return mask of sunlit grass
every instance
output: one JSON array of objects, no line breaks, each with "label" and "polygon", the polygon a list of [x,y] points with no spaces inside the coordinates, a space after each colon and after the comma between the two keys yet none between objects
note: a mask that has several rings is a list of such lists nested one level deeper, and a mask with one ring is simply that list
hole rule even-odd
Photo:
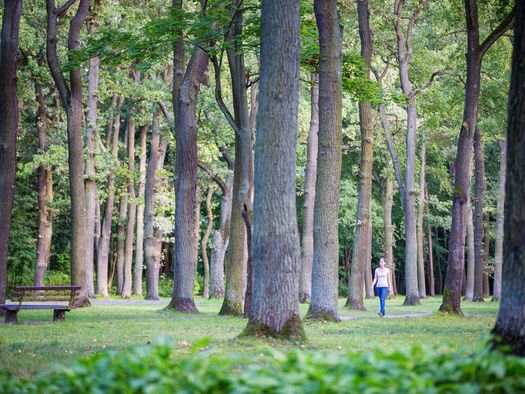
[{"label": "sunlit grass", "polygon": [[[246,319],[217,316],[222,301],[197,299],[199,314],[174,313],[162,310],[169,300],[154,304],[141,303],[136,300],[118,301],[118,305],[96,304],[89,308],[78,309],[68,313],[65,322],[52,323],[52,311],[20,311],[19,316],[20,325],[0,325],[0,369],[9,370],[20,375],[31,375],[56,362],[68,363],[77,358],[105,348],[124,348],[134,345],[151,343],[158,336],[169,336],[178,346],[177,352],[186,353],[188,345],[204,337],[210,337],[210,346],[220,353],[241,352],[259,353],[264,347],[271,346],[286,349],[299,347],[333,352],[364,351],[378,346],[393,350],[419,343],[432,345],[438,348],[456,349],[463,345],[475,342],[489,333],[495,321],[498,304],[489,302],[481,303],[463,302],[463,309],[467,315],[463,318],[436,313],[440,304],[441,298],[423,299],[420,306],[402,307],[404,297],[387,301],[387,313],[391,318],[381,318],[377,317],[378,299],[366,300],[367,312],[352,311],[344,307],[345,300],[341,298],[339,312],[344,320],[339,323],[305,321],[305,328],[308,339],[306,343],[244,338],[238,338],[246,324]],[[309,305],[301,305],[301,314],[306,314]]]}]

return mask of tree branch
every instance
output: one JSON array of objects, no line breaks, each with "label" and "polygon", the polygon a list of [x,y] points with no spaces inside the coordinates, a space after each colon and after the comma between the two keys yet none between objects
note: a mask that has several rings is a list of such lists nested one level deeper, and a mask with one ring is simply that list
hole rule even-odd
[{"label": "tree branch", "polygon": [[434,81],[436,78],[437,77],[442,75],[445,74],[445,71],[436,71],[431,75],[430,79],[421,86],[413,91],[412,95],[415,96],[419,93],[431,86]]},{"label": "tree branch", "polygon": [[219,150],[223,156],[227,163],[229,171],[230,170],[234,170],[235,162],[234,158],[233,160],[231,156],[231,155],[227,149],[228,148],[223,147],[219,147]]},{"label": "tree branch", "polygon": [[483,42],[480,46],[480,55],[482,58],[489,48],[511,27],[514,22],[515,18],[515,10],[516,12],[515,5],[507,16],[500,24]]},{"label": "tree branch", "polygon": [[203,163],[199,161],[198,163],[198,167],[208,174],[209,177],[217,183],[223,194],[227,194],[227,187],[224,181],[211,170],[208,166]]},{"label": "tree branch", "polygon": [[57,18],[61,18],[68,10],[77,0],[68,0],[67,2],[60,7],[55,9],[55,12],[57,16]]}]

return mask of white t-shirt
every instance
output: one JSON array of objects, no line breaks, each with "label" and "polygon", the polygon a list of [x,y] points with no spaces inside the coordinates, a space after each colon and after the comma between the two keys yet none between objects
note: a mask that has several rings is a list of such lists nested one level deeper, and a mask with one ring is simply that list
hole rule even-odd
[{"label": "white t-shirt", "polygon": [[375,273],[377,280],[376,287],[389,287],[388,282],[388,276],[390,272],[388,268],[380,269],[382,268],[376,268]]}]

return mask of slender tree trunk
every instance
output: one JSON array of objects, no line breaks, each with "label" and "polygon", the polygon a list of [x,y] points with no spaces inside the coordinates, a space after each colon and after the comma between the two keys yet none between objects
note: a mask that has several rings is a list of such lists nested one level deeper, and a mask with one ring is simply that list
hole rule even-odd
[{"label": "slender tree trunk", "polygon": [[116,268],[117,290],[117,294],[123,296],[124,274],[124,265],[126,250],[126,237],[128,218],[128,196],[126,191],[122,191],[120,198],[119,205],[119,216],[117,230],[117,253]]},{"label": "slender tree trunk", "polygon": [[[231,78],[234,114],[235,146],[235,162],[230,240],[228,251],[226,255],[226,288],[224,300],[219,315],[241,315],[243,311],[242,305],[246,284],[247,260],[247,243],[246,224],[242,215],[244,210],[248,211],[248,220],[251,216],[252,206],[253,181],[252,132],[250,125],[250,115],[247,96],[246,83],[246,73],[241,38],[243,26],[243,17],[242,12],[234,11],[233,25],[226,39],[232,40],[232,45],[227,48],[227,54]],[[232,0],[232,6],[237,10],[242,4],[242,0]]]},{"label": "slender tree trunk", "polygon": [[[393,296],[397,295],[397,291],[395,271],[395,266],[393,258],[394,231],[394,227],[392,223],[392,212],[394,189],[393,180],[391,174],[387,173],[385,184],[384,211],[385,237],[385,258],[387,266],[390,268],[391,276],[391,281],[393,288],[392,290]],[[391,168],[391,163],[389,159],[388,163],[388,167]]]},{"label": "slender tree trunk", "polygon": [[132,266],[136,216],[137,211],[134,176],[135,170],[135,123],[133,118],[131,115],[128,120],[128,169],[129,175],[127,188],[128,200],[128,208],[129,212],[128,216],[127,229],[125,244],[125,256],[123,274],[123,287],[122,296],[126,298],[131,297],[132,291]]},{"label": "slender tree trunk", "polygon": [[368,299],[372,299],[375,297],[374,288],[372,284],[373,282],[373,276],[372,271],[373,273],[372,262],[372,229],[371,216],[368,224],[366,244],[366,261],[365,270],[366,274],[365,279],[365,297]]},{"label": "slender tree trunk", "polygon": [[[352,309],[365,310],[363,299],[363,275],[367,275],[368,265],[368,252],[369,247],[368,238],[368,228],[371,224],[371,202],[373,155],[373,122],[370,102],[359,102],[359,108],[361,139],[361,156],[358,199],[352,261],[352,268],[349,276],[347,306]],[[357,0],[357,6],[361,47],[361,54],[365,63],[365,78],[369,79],[373,47],[372,34],[369,22],[368,0]],[[367,296],[374,296],[371,282],[366,281]]]},{"label": "slender tree trunk", "polygon": [[495,344],[503,347],[504,351],[521,356],[525,356],[525,333],[524,329],[525,315],[525,289],[523,285],[525,281],[525,212],[524,208],[525,194],[525,151],[524,147],[525,127],[525,1],[517,0],[516,24],[514,30],[514,44],[509,102],[507,137],[508,144],[505,194],[504,253],[501,299],[497,321],[493,330]]},{"label": "slender tree trunk", "polygon": [[[57,52],[57,26],[58,20],[62,15],[62,8],[56,9],[55,0],[47,0],[47,55],[48,65],[56,85],[67,116],[68,152],[69,176],[69,189],[71,201],[71,280],[73,285],[81,286],[80,295],[76,302],[77,306],[86,306],[90,305],[86,283],[86,244],[87,240],[86,227],[86,207],[85,202],[82,124],[83,113],[82,102],[82,81],[80,67],[74,67],[69,72],[69,87],[60,68]],[[72,52],[80,49],[80,30],[89,12],[89,0],[80,0],[76,15],[71,19],[68,40],[68,49]],[[73,3],[68,1],[66,11]]]},{"label": "slender tree trunk", "polygon": [[342,29],[339,22],[336,0],[314,1],[314,9],[319,33],[320,51],[319,76],[319,118],[317,176],[315,201],[314,206],[314,253],[312,273],[312,295],[308,316],[315,319],[319,318],[338,321],[338,277],[339,255],[338,223],[339,201],[339,192],[342,152],[342,42]]},{"label": "slender tree trunk", "polygon": [[[87,154],[85,164],[85,174],[84,183],[86,199],[86,273],[86,282],[88,297],[95,297],[94,278],[95,244],[95,224],[97,200],[96,167],[95,169],[96,156],[97,114],[99,75],[99,65],[100,61],[99,57],[93,57],[89,59],[88,78],[88,101],[86,137]],[[99,11],[101,4],[101,0],[95,0],[95,4],[94,14],[89,22],[88,29],[89,34],[94,34],[98,27]]]},{"label": "slender tree trunk", "polygon": [[[99,243],[99,252],[97,262],[97,293],[107,298],[108,294],[108,271],[110,258],[110,252],[112,228],[113,213],[115,202],[115,175],[112,171],[109,176],[107,185],[108,195],[106,202]],[[112,127],[113,131],[111,148],[112,152],[112,158],[115,165],[117,165],[118,159],[119,143],[120,121],[120,113],[116,112],[113,119]],[[119,109],[123,102],[123,98],[118,98],[115,108]],[[112,281],[109,281],[110,286]]]},{"label": "slender tree trunk", "polygon": [[464,254],[468,195],[470,191],[470,175],[472,142],[476,124],[480,87],[480,74],[482,57],[490,47],[511,25],[514,19],[514,9],[485,40],[480,46],[479,25],[477,11],[477,0],[465,0],[467,35],[467,71],[465,91],[463,120],[459,138],[455,164],[456,170],[452,208],[452,223],[449,237],[447,270],[443,294],[443,300],[440,311],[462,315],[461,306],[461,291],[464,267]]},{"label": "slender tree trunk", "polygon": [[425,140],[423,135],[421,143],[420,162],[419,196],[418,207],[417,226],[418,268],[418,280],[419,298],[426,298],[427,295],[425,279],[424,243],[424,222],[423,224],[426,201],[425,200],[425,186],[426,182],[425,178],[426,152]]},{"label": "slender tree trunk", "polygon": [[4,0],[1,37],[0,58],[0,202],[0,259],[0,305],[5,303],[7,287],[7,268],[9,239],[16,173],[16,142],[19,124],[19,119],[17,93],[17,67],[20,20],[22,8],[22,1],[14,0]]},{"label": "slender tree trunk", "polygon": [[318,103],[319,99],[319,77],[317,73],[312,73],[310,130],[309,128],[307,151],[307,161],[305,169],[304,198],[304,213],[302,239],[300,283],[299,292],[299,299],[301,303],[309,302],[311,295],[313,252],[313,229],[314,215],[315,187],[317,172],[318,137],[319,121]]},{"label": "slender tree trunk", "polygon": [[490,297],[489,267],[490,245],[490,239],[489,218],[487,212],[484,215],[484,249],[483,256],[484,254],[483,265],[483,297]]},{"label": "slender tree trunk", "polygon": [[435,290],[434,263],[433,265],[433,245],[432,232],[432,228],[429,223],[428,228],[428,270],[429,286],[429,290],[428,294],[430,297],[434,297],[436,295]]},{"label": "slender tree trunk", "polygon": [[407,104],[406,108],[407,118],[406,153],[404,207],[405,241],[405,277],[406,297],[403,305],[415,305],[420,303],[419,298],[417,268],[417,245],[414,180],[415,176],[415,161],[416,139],[417,120],[416,97],[409,76],[409,68],[412,57],[412,38],[414,23],[427,1],[423,0],[412,16],[405,36],[402,30],[402,17],[404,0],[396,0],[395,4],[396,26],[396,31],[398,47],[397,52],[401,85],[403,92],[407,97]]},{"label": "slender tree trunk", "polygon": [[500,144],[501,150],[501,158],[499,174],[497,207],[496,220],[495,249],[493,295],[492,301],[499,301],[501,297],[502,277],[503,248],[504,228],[504,216],[505,194],[505,187],[507,152],[506,136],[505,134]]},{"label": "slender tree trunk", "polygon": [[193,292],[195,272],[197,260],[197,241],[194,229],[195,215],[195,203],[197,180],[197,134],[198,126],[196,116],[196,107],[198,94],[208,65],[208,54],[199,47],[195,47],[182,82],[180,92],[178,125],[176,142],[177,170],[176,194],[175,229],[175,256],[174,285],[171,302],[168,308],[178,311],[191,312],[197,312]]},{"label": "slender tree trunk", "polygon": [[296,215],[296,180],[295,176],[299,73],[299,0],[293,0],[283,3],[263,0],[261,16],[261,69],[259,94],[260,104],[257,116],[257,138],[255,144],[255,182],[253,248],[254,291],[251,312],[245,335],[263,335],[287,338],[304,336],[300,315],[298,294],[299,282],[300,249]]},{"label": "slender tree trunk", "polygon": [[145,191],[147,151],[147,126],[139,126],[139,177],[137,203],[136,228],[136,238],[135,261],[133,287],[133,295],[142,295],[142,285],[144,261],[144,223]]},{"label": "slender tree trunk", "polygon": [[229,237],[232,202],[233,176],[229,176],[225,184],[226,187],[222,190],[220,220],[219,230],[214,231],[212,245],[210,272],[210,298],[224,298],[224,258],[229,242]]},{"label": "slender tree trunk", "polygon": [[[43,286],[44,275],[49,266],[51,249],[52,231],[52,211],[49,207],[53,200],[53,185],[51,169],[46,165],[40,164],[37,171],[38,177],[38,196],[39,218],[37,253],[34,282],[35,286]],[[45,102],[42,86],[35,80],[35,88],[38,105],[37,121],[39,149],[42,153],[47,151],[47,132],[48,132]]]},{"label": "slender tree trunk", "polygon": [[207,251],[207,243],[213,227],[213,215],[211,203],[211,199],[213,194],[213,190],[211,186],[208,189],[206,200],[207,218],[207,227],[201,241],[201,252],[203,261],[204,271],[204,281],[203,298],[209,298],[210,276],[210,268]]},{"label": "slender tree trunk", "polygon": [[483,200],[486,187],[483,143],[481,139],[481,134],[479,128],[476,128],[474,135],[474,152],[475,174],[475,186],[474,209],[474,238],[475,258],[474,281],[474,287],[473,302],[480,302],[484,301],[483,296],[483,271],[485,258],[484,253],[484,207]]},{"label": "slender tree trunk", "polygon": [[467,205],[467,214],[466,231],[467,253],[466,287],[465,296],[465,300],[472,301],[474,294],[474,277],[475,263],[474,240],[474,226],[471,202],[470,196],[469,195]]},{"label": "slender tree trunk", "polygon": [[155,300],[159,299],[157,283],[155,249],[154,209],[154,192],[156,181],[156,177],[155,173],[158,165],[159,157],[160,131],[160,110],[157,110],[153,116],[152,129],[152,136],[150,146],[150,155],[148,163],[145,185],[145,201],[144,214],[145,218],[144,225],[144,251],[146,267],[146,290],[147,292],[146,299]]}]

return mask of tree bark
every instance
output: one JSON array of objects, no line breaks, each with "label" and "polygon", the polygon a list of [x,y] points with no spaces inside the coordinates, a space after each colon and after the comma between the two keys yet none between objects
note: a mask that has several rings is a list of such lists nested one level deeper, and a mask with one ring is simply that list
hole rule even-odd
[{"label": "tree bark", "polygon": [[514,44],[509,102],[507,137],[507,167],[505,191],[505,206],[503,274],[500,306],[497,320],[493,332],[495,336],[495,344],[509,352],[521,356],[525,356],[525,332],[523,328],[525,319],[525,293],[523,285],[525,281],[525,204],[525,151],[524,147],[525,133],[525,1],[517,0],[516,24],[514,30]]},{"label": "tree bark", "polygon": [[[361,140],[361,156],[358,200],[352,260],[352,268],[349,276],[347,307],[358,310],[366,310],[363,300],[363,276],[368,274],[369,267],[368,252],[369,246],[368,228],[371,224],[371,204],[372,182],[373,152],[373,121],[370,102],[359,102],[359,109]],[[369,20],[368,0],[357,0],[357,6],[361,47],[361,55],[365,63],[364,78],[370,79],[370,70],[372,58],[373,44]],[[367,296],[373,296],[373,287],[370,295],[370,286],[366,285]]]},{"label": "tree bark", "polygon": [[474,294],[474,283],[475,257],[474,246],[474,226],[472,210],[471,200],[469,195],[467,205],[467,214],[466,231],[467,253],[467,260],[466,283],[465,300],[472,301]]},{"label": "tree bark", "polygon": [[19,124],[19,118],[17,94],[17,67],[20,20],[22,8],[22,1],[14,0],[4,0],[1,37],[0,58],[0,198],[1,202],[0,207],[0,304],[4,304],[6,299],[7,283],[7,268],[9,239],[16,173],[16,142]]},{"label": "tree bark", "polygon": [[[37,171],[38,181],[38,196],[39,218],[38,239],[34,283],[35,286],[43,286],[44,275],[48,268],[50,259],[52,235],[52,211],[49,207],[53,200],[53,182],[51,169],[46,165],[40,164]],[[34,81],[36,97],[38,103],[37,118],[37,123],[39,147],[40,152],[44,153],[48,150],[47,141],[48,126],[44,94],[42,87],[35,76]],[[40,56],[38,60],[40,66]]]},{"label": "tree bark", "polygon": [[[392,223],[392,212],[394,189],[392,175],[388,172],[386,176],[385,186],[384,209],[385,240],[385,255],[386,265],[390,268],[391,276],[391,281],[393,288],[392,290],[393,296],[397,295],[397,290],[395,272],[395,266],[393,258],[394,232],[394,227]],[[388,161],[387,167],[391,168],[391,162]]]},{"label": "tree bark", "polygon": [[474,278],[474,285],[473,302],[483,302],[483,276],[485,256],[484,253],[484,205],[483,200],[486,187],[485,176],[484,151],[479,128],[476,128],[474,135],[474,153],[475,175],[474,217],[474,249],[475,255]]},{"label": "tree bark", "polygon": [[296,180],[295,176],[299,73],[299,0],[293,0],[283,3],[263,0],[261,16],[261,47],[259,100],[259,110],[257,116],[257,138],[255,144],[255,189],[253,233],[253,257],[254,291],[251,312],[245,335],[262,335],[285,338],[304,337],[299,308],[298,288],[300,252],[296,213]]},{"label": "tree bark", "polygon": [[[47,0],[47,47],[46,51],[49,68],[58,90],[61,101],[67,116],[69,181],[71,204],[71,280],[73,285],[81,286],[80,295],[76,302],[77,306],[90,306],[86,283],[86,208],[85,204],[84,175],[82,124],[83,111],[82,104],[82,81],[80,67],[73,67],[69,72],[69,87],[61,70],[57,53],[57,24],[59,18],[74,2],[66,3],[67,7],[62,12],[62,8],[56,9],[55,0]],[[68,49],[71,53],[80,49],[80,30],[89,12],[89,0],[80,0],[77,11],[70,23],[68,39]]]},{"label": "tree bark", "polygon": [[372,283],[373,283],[372,264],[372,229],[371,216],[368,224],[367,229],[365,246],[366,248],[365,273],[365,295],[366,299],[373,299],[375,296],[374,289]]},{"label": "tree bark", "polygon": [[338,280],[339,250],[338,227],[339,197],[342,151],[342,30],[339,21],[336,0],[314,2],[314,10],[319,33],[320,51],[319,76],[319,114],[318,151],[316,193],[314,207],[314,253],[312,273],[312,294],[310,306],[308,313],[308,318],[339,321],[338,310]]},{"label": "tree bark", "polygon": [[313,233],[314,215],[315,187],[317,172],[318,137],[319,123],[319,109],[318,105],[319,97],[319,77],[317,73],[312,73],[311,98],[311,109],[310,126],[307,147],[307,161],[305,169],[304,194],[304,213],[302,237],[301,260],[301,265],[299,291],[299,299],[301,303],[305,303],[309,302],[311,296],[312,276],[313,250]]},{"label": "tree bark", "polygon": [[412,38],[415,22],[428,0],[423,0],[413,14],[407,27],[406,38],[402,26],[402,16],[404,4],[404,0],[396,0],[394,10],[396,17],[397,53],[399,68],[400,81],[403,93],[407,96],[407,103],[406,108],[407,116],[406,157],[404,193],[405,254],[405,277],[406,297],[403,305],[415,305],[420,303],[418,287],[417,264],[417,244],[414,183],[415,175],[415,158],[416,138],[417,120],[416,97],[409,76],[409,68],[412,58]]},{"label": "tree bark", "polygon": [[[86,119],[86,138],[87,154],[85,164],[85,172],[84,183],[86,199],[86,281],[88,297],[95,297],[94,280],[95,240],[95,229],[97,198],[96,169],[95,167],[96,157],[97,113],[98,96],[99,74],[99,66],[100,58],[96,56],[89,59],[88,76],[88,107]],[[94,4],[94,13],[89,21],[88,28],[88,34],[94,34],[98,27],[99,12],[101,4],[101,0],[96,0]]]},{"label": "tree bark", "polygon": [[243,30],[243,14],[237,10],[242,4],[242,0],[232,0],[233,25],[225,38],[232,41],[232,45],[226,49],[231,77],[234,117],[230,116],[221,100],[220,83],[217,78],[217,67],[214,63],[216,79],[216,96],[220,106],[235,131],[235,162],[230,237],[229,245],[226,257],[226,288],[224,300],[219,314],[239,316],[244,312],[242,307],[246,282],[247,262],[247,226],[242,215],[244,210],[248,211],[248,220],[252,215],[253,173],[252,138],[252,131],[250,125],[250,113],[248,103],[246,85],[246,74],[241,35]]},{"label": "tree bark", "polygon": [[132,285],[133,277],[132,272],[133,252],[137,206],[135,200],[136,196],[135,189],[134,175],[135,171],[135,122],[131,114],[128,120],[128,177],[127,193],[128,197],[128,218],[126,231],[125,248],[125,254],[123,274],[123,284],[122,295],[125,299],[131,297],[132,291]]},{"label": "tree bark", "polygon": [[423,224],[426,201],[425,196],[425,188],[426,182],[425,178],[426,154],[426,148],[424,139],[423,135],[420,147],[421,150],[420,155],[420,168],[419,191],[417,225],[417,244],[418,252],[417,256],[418,268],[418,280],[419,298],[426,298],[427,295],[425,279],[424,245],[424,222]]},{"label": "tree bark", "polygon": [[211,199],[213,194],[213,190],[211,186],[208,188],[206,200],[207,220],[207,227],[201,241],[201,252],[203,261],[204,271],[204,283],[203,296],[205,299],[209,299],[210,276],[210,268],[208,256],[207,251],[207,243],[213,227],[213,215],[211,203]]},{"label": "tree bark", "polygon": [[212,243],[210,274],[210,298],[224,298],[224,258],[229,242],[229,237],[232,203],[233,176],[229,176],[225,183],[225,187],[222,191],[220,217],[220,223],[219,230],[214,231]]},{"label": "tree bark", "polygon": [[501,157],[499,173],[498,194],[496,220],[495,248],[494,271],[493,296],[492,301],[499,301],[501,297],[502,277],[503,248],[504,230],[504,216],[505,194],[505,187],[507,152],[506,134],[504,135],[500,144],[501,150]]},{"label": "tree bark", "polygon": [[468,195],[470,191],[470,181],[471,151],[473,136],[476,126],[480,87],[480,79],[481,63],[483,56],[490,47],[511,25],[514,19],[514,9],[486,39],[480,46],[479,27],[477,8],[477,0],[465,0],[467,35],[467,73],[465,91],[463,120],[459,138],[455,164],[456,168],[452,206],[452,222],[449,240],[447,270],[443,294],[443,301],[440,307],[440,311],[461,315],[461,291],[464,267],[464,254]]},{"label": "tree bark", "polygon": [[126,256],[126,238],[128,219],[128,198],[127,191],[122,190],[119,203],[119,216],[117,228],[117,254],[116,267],[117,289],[117,295],[123,295],[124,283],[124,264]]},{"label": "tree bark", "polygon": [[144,231],[144,251],[146,267],[146,299],[155,300],[159,299],[156,261],[155,252],[154,204],[156,178],[155,174],[158,166],[160,141],[160,109],[158,109],[153,116],[152,129],[152,136],[150,146],[150,155],[148,163],[145,185],[145,199],[144,214],[145,218]]},{"label": "tree bark", "polygon": [[[108,275],[112,227],[113,213],[115,202],[115,175],[112,171],[109,176],[107,185],[108,195],[106,202],[99,243],[99,252],[97,262],[97,294],[108,297]],[[114,115],[112,126],[113,131],[111,147],[113,163],[117,164],[118,160],[119,143],[120,121],[120,113],[118,112],[123,102],[123,98],[117,98],[115,108],[117,111]]]},{"label": "tree bark", "polygon": [[136,229],[136,238],[135,261],[133,287],[133,295],[142,295],[142,286],[144,262],[144,232],[145,192],[147,149],[147,126],[139,126],[139,174],[137,202]]},{"label": "tree bark", "polygon": [[174,285],[171,302],[168,307],[177,311],[192,312],[197,312],[193,294],[195,271],[197,260],[197,241],[194,228],[195,218],[195,204],[197,181],[197,133],[198,127],[196,115],[196,107],[198,94],[208,65],[208,54],[199,47],[195,47],[181,85],[178,111],[178,125],[176,143],[177,178],[176,183],[175,241],[174,254],[175,261],[174,278]]}]

